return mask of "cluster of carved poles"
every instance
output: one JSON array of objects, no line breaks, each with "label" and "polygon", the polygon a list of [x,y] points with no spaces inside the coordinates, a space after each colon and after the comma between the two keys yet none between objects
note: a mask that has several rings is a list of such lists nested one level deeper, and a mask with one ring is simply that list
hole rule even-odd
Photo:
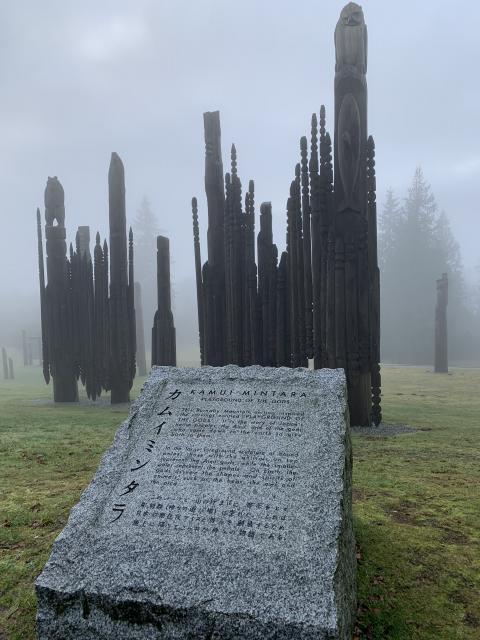
[{"label": "cluster of carved poles", "polygon": [[208,208],[208,261],[201,268],[197,200],[192,200],[201,362],[207,365],[227,364],[299,367],[313,360],[314,368],[339,367],[346,371],[351,423],[359,425],[381,422],[380,396],[379,333],[380,294],[377,250],[374,142],[367,132],[367,29],[361,7],[353,2],[343,8],[335,30],[335,114],[334,155],[330,137],[325,128],[325,109],[321,107],[319,124],[315,113],[312,118],[310,156],[306,137],[300,139],[300,163],[296,165],[287,205],[287,228],[286,249],[279,258],[272,237],[272,211],[269,202],[260,206],[260,231],[257,241],[258,269],[255,260],[254,216],[254,186],[250,181],[243,209],[241,184],[237,172],[237,151],[232,147],[230,172],[223,177],[219,113],[204,113],[206,154],[205,183]]},{"label": "cluster of carved poles", "polygon": [[[254,182],[250,181],[242,208],[242,187],[237,171],[237,154],[234,144],[231,149],[231,171],[223,177],[219,112],[204,113],[206,151],[205,182],[208,207],[208,261],[201,266],[197,200],[192,199],[194,241],[201,364],[219,366],[224,364],[303,367],[312,359],[315,368],[341,367],[346,370],[350,392],[352,421],[358,424],[381,422],[379,348],[379,280],[376,250],[376,208],[374,142],[372,137],[368,137],[365,169],[366,189],[366,216],[348,229],[336,224],[331,139],[325,127],[325,108],[321,106],[319,124],[315,113],[312,117],[309,158],[306,136],[300,139],[300,162],[296,165],[287,205],[286,249],[279,258],[272,232],[272,208],[269,202],[262,203],[260,209],[260,229],[257,239],[258,268],[255,258]],[[363,395],[359,410],[351,400],[359,384]],[[362,374],[367,373],[367,383],[362,385]]]},{"label": "cluster of carved poles", "polygon": [[79,227],[76,237],[76,250],[70,245],[69,260],[67,254],[64,196],[63,188],[57,178],[49,178],[45,191],[45,220],[47,284],[45,280],[41,216],[37,208],[38,247],[41,305],[43,374],[47,385],[52,377],[55,402],[78,402],[78,379],[84,384],[89,398],[96,399],[103,390],[111,392],[111,403],[127,402],[135,373],[135,355],[136,351],[133,258],[133,236],[131,228],[127,244],[125,204],[125,184],[123,164],[118,155],[113,152],[108,177],[109,195],[110,252],[106,240],[102,246],[98,232],[92,260],[89,247],[89,227]]}]

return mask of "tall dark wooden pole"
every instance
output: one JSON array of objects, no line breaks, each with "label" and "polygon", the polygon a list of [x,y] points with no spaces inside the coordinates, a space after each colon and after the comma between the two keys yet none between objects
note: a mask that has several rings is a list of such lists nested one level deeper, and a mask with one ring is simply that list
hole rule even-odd
[{"label": "tall dark wooden pole", "polygon": [[332,161],[332,145],[330,135],[326,129],[326,119],[325,108],[322,104],[320,111],[319,127],[320,137],[319,201],[318,234],[318,251],[320,255],[318,259],[320,272],[319,278],[320,282],[320,310],[322,318],[319,334],[319,354],[317,367],[335,367],[335,343],[336,339],[335,326],[335,264],[334,249],[335,245],[334,218],[333,168]]},{"label": "tall dark wooden pole", "polygon": [[312,294],[313,332],[313,355],[315,368],[321,368],[323,352],[322,339],[322,333],[325,323],[325,306],[322,300],[322,278],[323,274],[321,261],[323,257],[321,242],[321,213],[320,186],[318,149],[318,122],[315,112],[311,119],[311,139],[309,169],[310,197],[310,221],[311,243]]},{"label": "tall dark wooden pole", "polygon": [[366,178],[367,162],[367,31],[361,6],[350,2],[342,11],[335,32],[336,67],[335,80],[335,222],[335,297],[336,353],[337,366],[345,366],[347,377],[351,423],[357,425],[369,425],[371,420],[371,377],[369,359],[369,301],[370,279],[368,269],[368,234]]},{"label": "tall dark wooden pole", "polygon": [[[110,338],[109,361],[111,393],[111,404],[129,402],[129,393],[133,382],[132,367],[135,357],[132,351],[132,326],[133,288],[133,282],[129,283],[128,274],[124,168],[120,158],[116,152],[112,153],[108,177],[109,193],[110,256],[110,289],[109,312]],[[129,289],[130,284],[132,289],[130,296]]]},{"label": "tall dark wooden pole", "polygon": [[94,276],[90,247],[90,230],[88,226],[79,226],[76,235],[76,252],[71,257],[72,293],[75,310],[73,317],[74,327],[74,342],[77,356],[78,372],[82,383],[86,388],[87,396],[95,401],[100,392],[96,371],[95,314]]},{"label": "tall dark wooden pole", "polygon": [[176,333],[171,305],[170,257],[169,244],[169,239],[163,236],[157,236],[157,285],[158,307],[154,319],[154,324],[152,330],[152,366],[158,365],[167,366],[176,366]]},{"label": "tall dark wooden pole", "polygon": [[[40,296],[41,326],[41,353],[43,374],[46,384],[49,384],[50,378],[50,369],[48,351],[47,336],[46,299],[44,264],[43,244],[41,218],[40,209],[37,207],[37,242],[38,252],[39,274]],[[28,348],[28,360],[31,361],[31,346],[29,343]]]},{"label": "tall dark wooden pole", "polygon": [[94,317],[95,321],[94,328],[95,360],[96,392],[99,397],[102,389],[110,390],[109,359],[109,326],[108,303],[108,252],[105,241],[103,250],[101,243],[100,235],[97,231],[96,238],[96,242],[94,250]]},{"label": "tall dark wooden pole", "polygon": [[202,366],[205,364],[205,340],[204,333],[205,322],[204,295],[202,275],[201,254],[199,236],[198,212],[197,199],[193,196],[192,201],[193,235],[194,241],[195,270],[196,276],[197,309],[198,317],[199,347],[200,345],[200,362]]},{"label": "tall dark wooden pole", "polygon": [[277,324],[277,264],[278,254],[277,247],[273,242],[272,219],[272,206],[270,202],[263,202],[260,208],[260,229],[257,240],[258,266],[258,294],[261,313],[261,333],[259,340],[261,347],[261,365],[266,366],[276,366],[277,360],[277,346],[276,342]]},{"label": "tall dark wooden pole", "polygon": [[225,269],[224,228],[224,208],[225,204],[223,166],[221,150],[221,133],[219,111],[204,113],[205,157],[205,186],[208,209],[208,230],[207,234],[208,242],[208,299],[207,313],[209,317],[206,329],[209,333],[206,347],[208,364],[220,366],[225,364]]},{"label": "tall dark wooden pole", "polygon": [[375,145],[373,137],[369,136],[367,143],[367,176],[368,198],[368,229],[370,282],[371,292],[370,304],[371,368],[372,402],[372,421],[377,427],[382,421],[381,403],[380,343],[380,271],[378,265],[377,238],[376,180],[375,163]]},{"label": "tall dark wooden pole", "polygon": [[448,373],[448,356],[447,333],[447,316],[448,294],[448,277],[447,273],[443,273],[441,278],[437,280],[437,299],[435,313],[435,365],[434,369],[435,373]]},{"label": "tall dark wooden pole", "polygon": [[[66,256],[67,251],[65,221],[64,189],[55,176],[48,179],[45,191],[45,197],[47,284],[44,289],[46,340],[48,356],[44,361],[44,371],[47,361],[53,380],[55,402],[78,402],[78,389],[73,350],[73,309],[70,292],[71,284],[70,266]],[[40,272],[41,295],[43,295],[42,271],[41,267]]]},{"label": "tall dark wooden pole", "polygon": [[311,229],[311,211],[309,186],[308,147],[307,139],[304,135],[300,140],[301,160],[301,181],[302,195],[301,199],[302,213],[303,241],[303,266],[304,272],[305,340],[305,353],[307,358],[311,360],[314,356],[313,337],[313,303],[312,280],[312,252]]},{"label": "tall dark wooden pole", "polygon": [[9,380],[9,373],[8,362],[7,353],[5,347],[2,347],[2,351],[3,371],[3,376],[5,380]]},{"label": "tall dark wooden pole", "polygon": [[291,346],[290,323],[290,304],[288,284],[288,252],[282,252],[277,273],[276,312],[277,316],[276,321],[277,326],[276,343],[276,366],[285,366],[290,367],[292,361]]}]

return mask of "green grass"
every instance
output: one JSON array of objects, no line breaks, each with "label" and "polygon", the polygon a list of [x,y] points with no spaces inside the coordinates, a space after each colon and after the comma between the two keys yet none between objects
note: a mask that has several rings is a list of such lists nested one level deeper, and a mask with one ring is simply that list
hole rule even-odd
[{"label": "green grass", "polygon": [[359,565],[360,637],[380,639],[479,639],[480,633],[480,370],[454,370],[452,375],[435,375],[422,369],[385,368],[383,372],[384,416],[387,421],[405,422],[420,428],[420,432],[388,438],[354,438],[354,513],[360,560]]},{"label": "green grass", "polygon": [[[387,422],[404,422],[421,428],[419,432],[388,438],[354,436],[354,505],[359,563],[359,599],[358,638],[381,640],[433,639],[437,640],[476,639],[480,638],[480,371],[455,370],[452,375],[434,375],[422,369],[384,368],[384,416]],[[35,600],[33,582],[46,562],[54,539],[63,527],[71,509],[90,480],[126,411],[108,406],[55,406],[46,402],[51,396],[51,388],[42,385],[38,368],[20,371],[21,379],[0,384],[0,639],[27,640],[35,638]]]}]

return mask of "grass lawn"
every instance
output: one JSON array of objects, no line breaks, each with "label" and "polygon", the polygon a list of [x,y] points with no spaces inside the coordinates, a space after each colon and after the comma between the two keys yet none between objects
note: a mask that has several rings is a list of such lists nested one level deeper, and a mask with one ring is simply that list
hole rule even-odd
[{"label": "grass lawn", "polygon": [[[401,422],[421,428],[418,432],[386,438],[354,436],[354,511],[358,546],[359,613],[357,637],[378,640],[410,640],[417,639],[447,640],[480,639],[480,370],[454,370],[452,375],[435,375],[419,368],[383,368],[383,415],[387,422]],[[56,406],[47,402],[51,397],[51,387],[42,386],[40,369],[32,368],[15,381],[0,381],[0,639],[29,640],[35,637],[35,611],[34,580],[47,560],[54,539],[64,525],[71,509],[88,483],[127,409],[102,405]]]}]

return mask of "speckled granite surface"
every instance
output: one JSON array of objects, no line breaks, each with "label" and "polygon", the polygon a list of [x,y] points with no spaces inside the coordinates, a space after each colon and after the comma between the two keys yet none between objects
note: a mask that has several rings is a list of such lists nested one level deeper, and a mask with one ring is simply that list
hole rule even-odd
[{"label": "speckled granite surface", "polygon": [[125,423],[121,425],[93,480],[72,511],[66,527],[55,542],[50,559],[36,582],[38,605],[38,637],[43,640],[228,639],[350,639],[355,612],[355,555],[351,507],[351,455],[344,371],[229,366],[221,368],[183,369],[155,367]]}]

